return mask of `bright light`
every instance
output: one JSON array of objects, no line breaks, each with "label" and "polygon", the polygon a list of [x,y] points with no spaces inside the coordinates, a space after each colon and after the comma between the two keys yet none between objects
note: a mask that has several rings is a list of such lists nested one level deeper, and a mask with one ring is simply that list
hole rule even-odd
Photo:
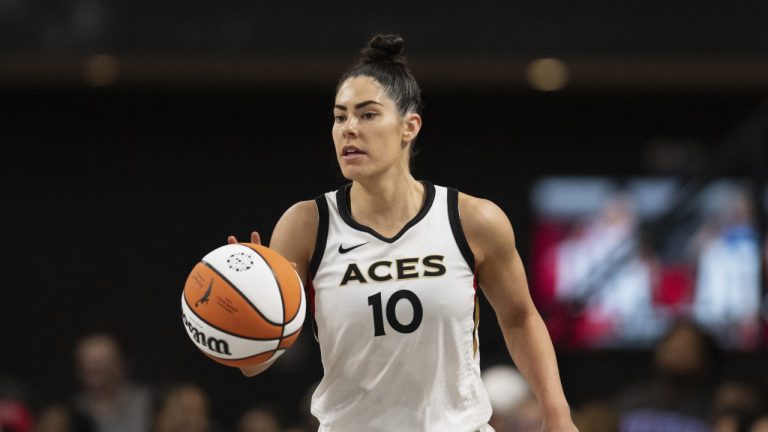
[{"label": "bright light", "polygon": [[87,60],[84,67],[85,78],[90,85],[97,87],[101,87],[110,85],[117,79],[119,72],[119,64],[116,58],[110,55],[101,54],[99,55],[94,55]]},{"label": "bright light", "polygon": [[560,90],[567,85],[569,77],[568,67],[562,60],[554,58],[543,58],[532,61],[528,66],[526,72],[526,76],[529,83],[534,89],[542,91],[555,91]]}]

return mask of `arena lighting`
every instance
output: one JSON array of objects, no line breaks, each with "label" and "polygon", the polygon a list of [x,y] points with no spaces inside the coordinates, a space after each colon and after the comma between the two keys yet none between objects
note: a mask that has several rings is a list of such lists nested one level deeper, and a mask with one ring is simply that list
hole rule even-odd
[{"label": "arena lighting", "polygon": [[528,64],[526,71],[526,77],[529,84],[532,88],[541,91],[555,91],[563,89],[568,84],[569,74],[568,68],[564,61],[554,58],[544,58],[535,60]]},{"label": "arena lighting", "polygon": [[119,63],[115,57],[107,54],[100,54],[89,57],[85,62],[83,71],[85,80],[91,85],[95,87],[102,87],[110,85],[114,83],[118,76],[120,67]]}]

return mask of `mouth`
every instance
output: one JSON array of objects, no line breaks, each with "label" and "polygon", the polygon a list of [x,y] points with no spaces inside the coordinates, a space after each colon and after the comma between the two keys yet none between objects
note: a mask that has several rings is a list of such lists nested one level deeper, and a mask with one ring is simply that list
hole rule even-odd
[{"label": "mouth", "polygon": [[365,152],[358,148],[352,145],[346,145],[342,147],[341,156],[345,159],[349,159],[361,156],[366,154]]}]

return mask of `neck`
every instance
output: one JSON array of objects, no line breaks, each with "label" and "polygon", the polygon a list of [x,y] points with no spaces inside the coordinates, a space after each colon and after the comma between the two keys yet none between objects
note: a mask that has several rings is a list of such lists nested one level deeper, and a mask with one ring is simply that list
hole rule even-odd
[{"label": "neck", "polygon": [[423,185],[412,177],[411,173],[393,179],[381,180],[377,181],[369,179],[361,181],[354,181],[350,192],[351,202],[351,212],[354,219],[363,224],[375,229],[383,235],[390,236],[396,234],[404,224],[416,216],[422,206],[425,194]]}]

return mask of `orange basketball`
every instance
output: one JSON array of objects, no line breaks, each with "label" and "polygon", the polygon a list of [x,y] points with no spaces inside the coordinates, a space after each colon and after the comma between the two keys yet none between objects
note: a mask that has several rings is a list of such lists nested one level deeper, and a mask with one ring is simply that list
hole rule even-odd
[{"label": "orange basketball", "polygon": [[193,269],[187,279],[181,299],[183,324],[190,338],[203,353],[219,363],[234,367],[251,366],[273,361],[294,343],[300,332],[305,317],[306,301],[302,283],[292,265],[283,257],[273,250],[256,244],[241,243],[222,246],[207,254]]}]

